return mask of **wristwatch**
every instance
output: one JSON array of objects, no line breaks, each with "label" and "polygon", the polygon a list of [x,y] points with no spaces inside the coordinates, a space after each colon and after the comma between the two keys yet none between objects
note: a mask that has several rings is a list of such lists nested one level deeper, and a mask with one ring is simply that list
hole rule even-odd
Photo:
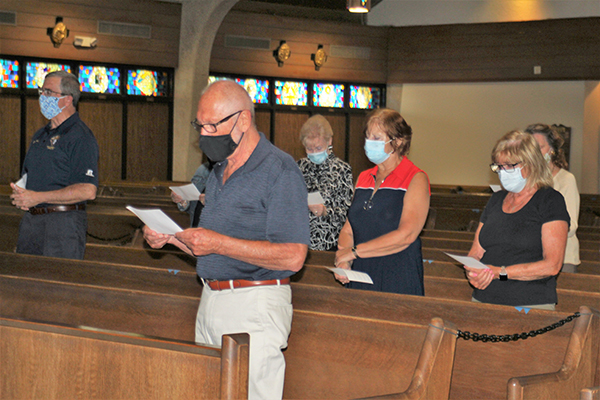
[{"label": "wristwatch", "polygon": [[358,259],[360,258],[357,253],[356,245],[355,247],[354,245],[351,249],[352,252],[355,258]]},{"label": "wristwatch", "polygon": [[499,280],[502,281],[507,281],[508,279],[506,268],[505,266],[502,266],[499,273]]}]

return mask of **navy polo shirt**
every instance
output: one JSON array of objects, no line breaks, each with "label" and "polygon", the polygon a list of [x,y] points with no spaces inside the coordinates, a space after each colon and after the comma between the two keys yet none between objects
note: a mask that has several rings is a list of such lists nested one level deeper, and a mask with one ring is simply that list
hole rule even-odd
[{"label": "navy polo shirt", "polygon": [[[299,243],[308,245],[310,241],[307,196],[307,192],[303,177],[294,159],[270,143],[261,132],[259,142],[247,162],[237,170],[223,183],[223,175],[228,160],[216,164],[207,181],[206,190],[206,205],[201,214],[199,226],[235,238],[248,240],[267,241],[274,243]],[[271,270],[214,253],[197,258],[197,274],[203,278],[223,280],[236,279],[259,280],[281,279],[291,276],[295,272]]]},{"label": "navy polo shirt", "polygon": [[51,129],[49,124],[37,131],[33,137],[29,149],[25,158],[22,173],[27,175],[26,189],[37,191],[47,191],[58,190],[77,183],[89,183],[98,186],[98,162],[99,152],[97,142],[91,130],[85,125],[77,112],[55,129]]}]

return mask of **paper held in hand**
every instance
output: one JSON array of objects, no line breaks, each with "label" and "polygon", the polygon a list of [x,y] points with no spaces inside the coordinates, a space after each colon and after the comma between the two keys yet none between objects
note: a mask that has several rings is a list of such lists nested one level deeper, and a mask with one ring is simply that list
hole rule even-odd
[{"label": "paper held in hand", "polygon": [[27,178],[27,174],[24,174],[15,184],[15,185],[20,187],[24,189],[26,189]]},{"label": "paper held in hand", "polygon": [[184,200],[191,201],[198,201],[199,199],[200,193],[194,184],[189,184],[182,186],[170,186],[169,188]]},{"label": "paper held in hand", "polygon": [[359,282],[364,283],[373,284],[371,277],[366,273],[358,271],[350,270],[340,268],[326,267],[336,274],[347,277],[351,281]]},{"label": "paper held in hand", "polygon": [[159,233],[171,235],[184,230],[175,223],[175,222],[160,209],[138,209],[131,206],[126,206],[126,208],[137,216],[151,229]]},{"label": "paper held in hand", "polygon": [[324,200],[319,191],[315,192],[308,193],[308,205],[324,204]]},{"label": "paper held in hand", "polygon": [[464,265],[468,267],[480,269],[484,269],[488,268],[487,265],[486,265],[482,263],[478,260],[472,257],[455,255],[444,252],[445,254],[459,262]]}]

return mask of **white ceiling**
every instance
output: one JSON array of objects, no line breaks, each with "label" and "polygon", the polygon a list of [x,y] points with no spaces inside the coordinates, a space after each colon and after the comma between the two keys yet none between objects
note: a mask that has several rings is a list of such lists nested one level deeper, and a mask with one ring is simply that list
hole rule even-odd
[{"label": "white ceiling", "polygon": [[450,24],[503,22],[585,17],[595,17],[600,16],[600,0],[381,0],[371,11],[367,16],[368,25],[404,26]]}]

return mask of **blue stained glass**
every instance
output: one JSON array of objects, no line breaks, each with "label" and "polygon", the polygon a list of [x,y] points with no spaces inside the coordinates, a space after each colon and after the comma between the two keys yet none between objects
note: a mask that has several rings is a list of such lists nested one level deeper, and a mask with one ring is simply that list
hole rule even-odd
[{"label": "blue stained glass", "polygon": [[303,82],[285,81],[275,81],[275,100],[276,104],[284,105],[303,106],[307,106],[307,83]]},{"label": "blue stained glass", "polygon": [[349,104],[350,108],[359,109],[372,109],[380,107],[381,96],[381,92],[380,88],[370,87],[364,86],[360,86],[350,85],[350,97]]},{"label": "blue stained glass", "polygon": [[255,79],[251,78],[245,79],[236,78],[235,81],[236,82],[244,87],[248,93],[254,104],[267,104],[269,100],[269,82],[264,80]]},{"label": "blue stained glass", "polygon": [[80,90],[83,92],[95,93],[118,94],[120,93],[120,72],[118,68],[112,68],[101,66],[91,66],[81,65],[79,68],[79,74]]},{"label": "blue stained glass", "polygon": [[60,70],[63,70],[67,72],[72,73],[70,65],[58,64],[54,63],[32,62],[28,62],[26,66],[26,88],[37,88],[42,87],[45,77],[48,73]]},{"label": "blue stained glass", "polygon": [[0,59],[0,88],[19,88],[19,62],[15,60]]},{"label": "blue stained glass", "polygon": [[343,108],[344,104],[344,85],[339,84],[335,84],[315,83],[313,86],[313,105],[320,107]]},{"label": "blue stained glass", "polygon": [[167,96],[167,90],[168,74],[165,72],[137,69],[139,70],[128,70],[127,83],[126,89],[128,95],[152,96],[156,97],[159,96]]}]

